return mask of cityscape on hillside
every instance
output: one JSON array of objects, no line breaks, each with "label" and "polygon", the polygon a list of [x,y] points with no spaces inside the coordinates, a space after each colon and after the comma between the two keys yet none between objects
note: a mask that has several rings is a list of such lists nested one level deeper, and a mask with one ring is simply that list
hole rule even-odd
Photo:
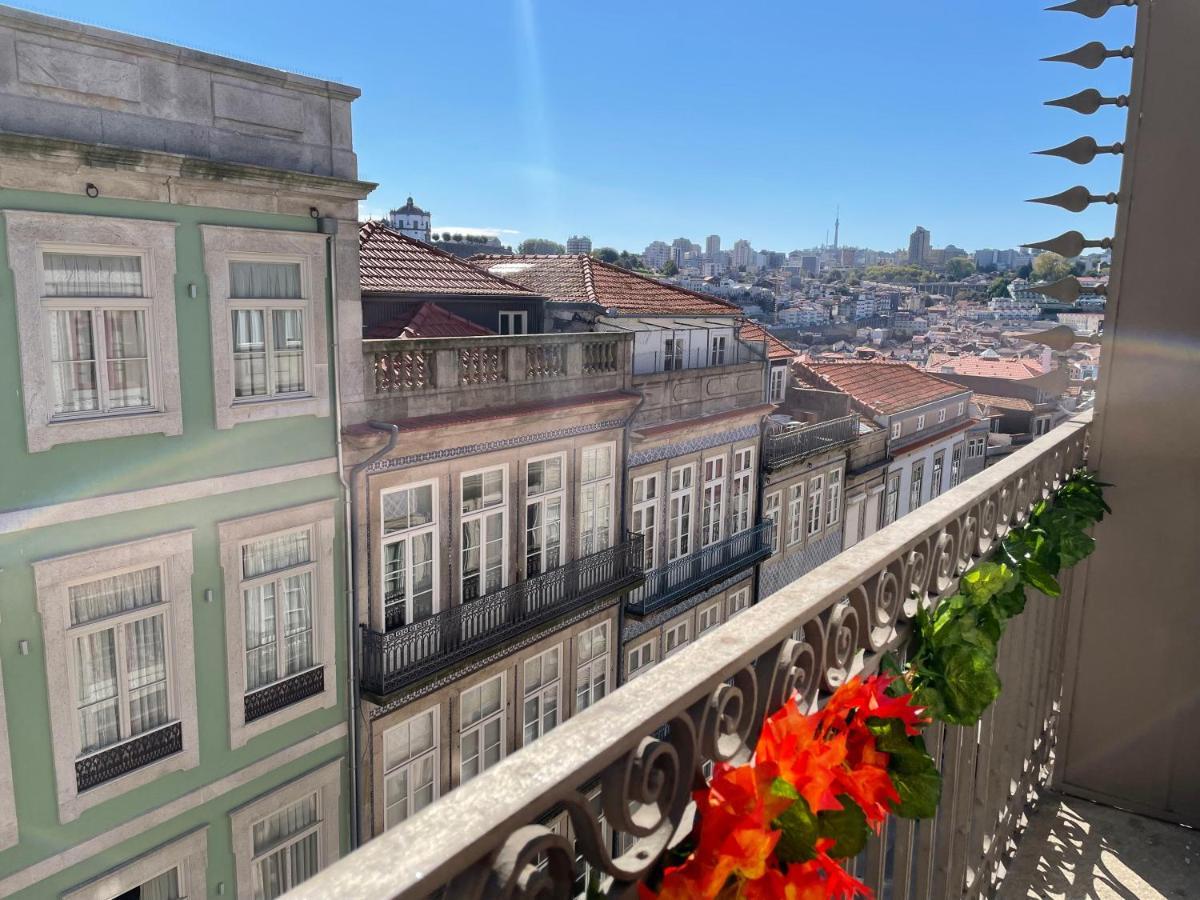
[{"label": "cityscape on hillside", "polygon": [[[736,234],[794,234],[763,211],[703,236],[701,215],[680,209],[680,238],[639,218],[630,184],[585,184],[593,202],[574,206],[538,113],[562,92],[596,118],[586,140],[627,139],[646,193],[661,179],[625,99],[617,115],[579,99],[587,36],[609,12],[517,2],[512,49],[484,3],[454,18],[441,45],[412,28],[412,59],[438,56],[437,78],[373,62],[363,88],[238,59],[247,38],[306,68],[309,45],[361,56],[365,31],[446,14],[411,3],[364,11],[343,38],[345,10],[279,14],[266,30],[245,3],[233,29],[206,7],[172,9],[162,27],[218,29],[223,55],[0,5],[0,842],[0,898],[19,900],[598,900],[958,900],[1195,897],[1200,796],[1196,618],[1200,308],[1185,289],[1199,279],[1200,117],[1180,115],[1200,77],[1200,6],[1190,0],[1071,0],[1053,9],[1083,35],[1118,10],[1138,47],[1093,42],[1050,60],[1132,77],[1112,96],[1096,87],[1046,105],[1128,128],[1123,142],[1082,138],[1044,154],[1087,166],[1103,154],[1120,180],[1034,201],[1082,229],[1014,248],[964,249],[910,220],[953,221],[941,181],[895,229],[898,250],[853,247],[840,205],[819,247],[767,250]],[[508,104],[506,67],[482,79],[449,63],[497,47],[530,82],[527,145],[477,124],[471,110]],[[508,179],[541,186],[538,214],[561,234],[506,241],[517,229],[439,226],[434,198],[458,196],[455,221],[492,222]],[[895,4],[805,6],[803,13],[856,19],[839,53],[875,28],[889,68],[908,48],[877,20]],[[635,65],[637,40],[665,43],[640,20],[594,54],[662,93]],[[760,53],[727,38],[725,9],[704,26],[732,79]],[[637,247],[593,245],[615,207],[638,224]],[[956,2],[945,7],[989,36],[1015,13]],[[968,157],[975,131],[959,128],[946,155]],[[416,94],[437,96],[439,115],[408,115]],[[681,115],[669,125],[704,139],[711,126]],[[687,170],[679,180],[690,197],[713,185]],[[442,135],[470,119],[465,150]],[[463,82],[477,107],[442,100]],[[761,137],[739,121],[721,140]],[[929,30],[933,6],[903,14]],[[536,78],[543,59],[571,78]],[[1006,134],[1025,133],[984,102]],[[884,106],[873,84],[857,109]]]}]

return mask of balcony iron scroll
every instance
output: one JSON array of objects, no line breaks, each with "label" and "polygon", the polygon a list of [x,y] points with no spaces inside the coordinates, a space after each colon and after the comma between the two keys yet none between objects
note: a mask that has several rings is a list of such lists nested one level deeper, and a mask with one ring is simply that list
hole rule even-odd
[{"label": "balcony iron scroll", "polygon": [[182,726],[180,722],[175,722],[154,730],[140,734],[118,744],[77,760],[75,764],[77,790],[81,792],[122,776],[182,750]]},{"label": "balcony iron scroll", "polygon": [[324,691],[324,666],[319,666],[281,680],[246,694],[244,698],[244,719],[248,723]]},{"label": "balcony iron scroll", "polygon": [[389,630],[381,632],[362,626],[362,685],[367,692],[383,696],[509,638],[603,597],[613,595],[642,581],[643,536],[632,533],[624,542],[565,564],[533,578],[520,581],[492,593],[436,613],[407,625],[394,612]]}]

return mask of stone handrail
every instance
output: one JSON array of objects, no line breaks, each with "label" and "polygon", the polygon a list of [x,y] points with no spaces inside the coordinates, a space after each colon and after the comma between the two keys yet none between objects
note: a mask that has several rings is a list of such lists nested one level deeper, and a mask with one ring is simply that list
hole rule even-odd
[{"label": "stone handrail", "polygon": [[[418,898],[448,885],[448,897],[569,896],[576,849],[616,896],[644,877],[660,859],[677,829],[686,828],[689,793],[706,759],[744,760],[752,752],[761,718],[795,692],[812,708],[853,673],[876,671],[884,652],[903,650],[914,614],[956,589],[959,576],[1084,460],[1091,413],[1084,413],[856,545],[710,633],[313,878],[292,892],[295,898]],[[895,898],[990,896],[993,878],[1030,793],[1045,776],[1057,710],[1066,605],[1034,599],[1001,641],[999,667],[1005,691],[976,728],[932,725],[927,734],[932,755],[941,762],[945,788],[937,819],[919,823],[896,821],[854,862],[855,873],[877,888],[888,882]],[[539,823],[558,810],[569,818],[576,845]],[[604,822],[597,820],[580,788],[600,784]],[[632,838],[614,859],[607,828]]]}]

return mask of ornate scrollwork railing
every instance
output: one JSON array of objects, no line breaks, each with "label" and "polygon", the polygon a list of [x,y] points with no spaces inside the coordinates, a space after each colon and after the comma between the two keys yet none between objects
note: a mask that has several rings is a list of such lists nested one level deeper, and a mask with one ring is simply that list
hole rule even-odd
[{"label": "ornate scrollwork railing", "polygon": [[764,464],[767,469],[773,471],[812,454],[846,445],[857,438],[859,431],[859,416],[852,415],[810,425],[789,426],[768,432],[764,439]]},{"label": "ornate scrollwork railing", "polygon": [[182,750],[182,725],[177,721],[133,737],[118,744],[77,760],[75,764],[77,790],[84,791],[134,771],[139,768]]},{"label": "ornate scrollwork railing", "polygon": [[[874,671],[886,651],[902,652],[916,610],[932,606],[957,587],[958,577],[1084,461],[1090,412],[1069,422],[841,554],[723,625],[602,700],[304,884],[292,895],[298,898],[424,897],[444,886],[453,898],[508,896],[569,897],[576,851],[601,878],[607,896],[623,896],[658,863],[674,833],[687,827],[688,798],[706,760],[743,760],[752,752],[763,716],[795,693],[811,709],[853,673]],[[887,882],[895,898],[990,896],[994,873],[1031,791],[1043,780],[1053,739],[1065,628],[1065,603],[1042,601],[1012,621],[1000,646],[999,668],[1006,690],[976,728],[933,725],[927,732],[932,754],[942,765],[945,787],[937,818],[926,822],[891,821],[856,862],[857,874],[878,888]],[[566,812],[575,843],[537,822],[552,808]],[[602,820],[579,788],[600,779]]]}]

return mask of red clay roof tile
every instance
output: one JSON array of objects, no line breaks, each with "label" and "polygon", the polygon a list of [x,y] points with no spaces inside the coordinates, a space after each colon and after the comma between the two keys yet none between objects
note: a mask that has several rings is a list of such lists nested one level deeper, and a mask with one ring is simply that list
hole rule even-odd
[{"label": "red clay roof tile", "polygon": [[796,367],[801,374],[812,376],[805,379],[850,395],[855,402],[879,415],[889,415],[956,395],[969,392],[968,388],[919,370],[909,364],[876,359],[867,361],[859,361],[798,363]]},{"label": "red clay roof tile", "polygon": [[444,337],[468,337],[494,335],[493,331],[450,312],[435,303],[427,301],[413,306],[397,316],[367,329],[363,337],[370,339],[398,339]]}]

